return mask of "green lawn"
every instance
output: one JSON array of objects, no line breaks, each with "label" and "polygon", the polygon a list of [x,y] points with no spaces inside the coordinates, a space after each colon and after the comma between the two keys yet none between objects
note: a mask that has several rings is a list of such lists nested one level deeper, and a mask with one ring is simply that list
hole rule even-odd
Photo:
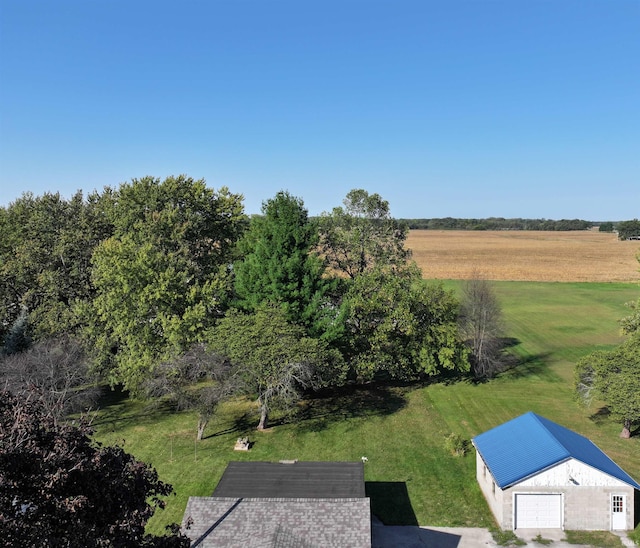
[{"label": "green lawn", "polygon": [[[97,438],[104,443],[123,443],[126,450],[156,467],[162,479],[173,485],[177,493],[149,524],[152,531],[160,532],[164,524],[180,520],[189,495],[210,495],[229,460],[357,460],[366,455],[365,477],[374,512],[387,523],[399,523],[444,526],[490,526],[494,522],[475,481],[475,465],[473,451],[465,457],[451,457],[444,448],[444,438],[453,431],[469,438],[531,409],[589,437],[633,476],[640,479],[640,436],[627,441],[617,438],[621,427],[595,408],[585,409],[574,403],[571,383],[575,359],[593,350],[612,346],[620,341],[617,320],[628,312],[623,303],[637,299],[640,289],[636,284],[572,284],[497,282],[495,287],[504,309],[512,350],[524,363],[489,382],[477,384],[466,381],[436,383],[422,386],[371,386],[313,398],[300,406],[301,421],[291,423],[284,416],[281,423],[265,433],[256,433],[257,410],[251,401],[237,401],[223,407],[200,443],[194,443],[196,422],[194,414],[147,410],[144,405],[113,395],[96,420]],[[255,444],[249,453],[233,452],[236,437],[248,435]]]}]

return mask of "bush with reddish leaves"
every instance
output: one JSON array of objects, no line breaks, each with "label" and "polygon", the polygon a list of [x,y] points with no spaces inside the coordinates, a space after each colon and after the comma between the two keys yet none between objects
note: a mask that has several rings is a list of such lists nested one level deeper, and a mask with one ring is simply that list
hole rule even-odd
[{"label": "bush with reddish leaves", "polygon": [[81,420],[78,424],[56,423],[44,410],[39,399],[13,395],[5,391],[0,393],[0,539],[8,546],[92,547],[97,546],[127,547],[132,546],[155,547],[176,547],[189,546],[188,540],[177,533],[177,527],[173,526],[166,536],[145,535],[145,525],[156,509],[164,507],[163,497],[172,493],[172,486],[161,482],[155,469],[115,446],[104,446],[92,440],[90,426]]}]

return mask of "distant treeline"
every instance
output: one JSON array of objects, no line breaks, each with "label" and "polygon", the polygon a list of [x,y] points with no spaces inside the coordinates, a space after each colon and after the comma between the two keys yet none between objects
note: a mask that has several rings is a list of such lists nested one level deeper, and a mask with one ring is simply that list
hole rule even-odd
[{"label": "distant treeline", "polygon": [[544,231],[560,231],[587,230],[599,224],[595,222],[576,219],[551,220],[547,219],[529,219],[515,218],[509,219],[501,218],[469,219],[445,217],[447,218],[419,219],[401,219],[411,229],[450,230],[521,230]]}]

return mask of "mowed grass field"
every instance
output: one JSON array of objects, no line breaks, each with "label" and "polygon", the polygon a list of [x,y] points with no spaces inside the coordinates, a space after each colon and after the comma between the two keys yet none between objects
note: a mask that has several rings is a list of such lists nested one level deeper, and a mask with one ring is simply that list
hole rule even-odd
[{"label": "mowed grass field", "polygon": [[640,241],[619,241],[614,233],[601,233],[595,230],[558,232],[549,231],[453,231],[411,230],[407,240],[407,247],[413,250],[413,258],[421,268],[425,279],[467,279],[475,269],[490,280],[587,282],[621,282],[640,281],[640,273],[636,257],[640,250]]},{"label": "mowed grass field", "polygon": [[[268,432],[255,432],[258,419],[256,403],[242,398],[224,405],[208,427],[203,441],[195,443],[196,417],[192,412],[174,413],[167,409],[151,411],[143,403],[112,395],[96,418],[97,438],[103,442],[124,444],[125,449],[157,468],[161,478],[174,486],[177,495],[169,498],[166,510],[157,512],[148,528],[160,533],[166,523],[180,522],[188,497],[211,495],[227,463],[232,460],[357,460],[366,455],[365,478],[374,513],[386,523],[452,526],[492,526],[494,522],[475,480],[475,458],[473,451],[464,457],[452,457],[444,448],[445,437],[454,431],[467,439],[527,411],[534,411],[591,438],[635,478],[640,480],[640,435],[625,441],[618,437],[621,425],[607,416],[600,405],[584,408],[574,400],[572,386],[574,361],[597,348],[609,348],[621,341],[617,320],[629,312],[624,303],[639,299],[640,286],[636,283],[498,281],[493,284],[504,310],[507,337],[513,342],[510,351],[520,357],[521,364],[488,382],[478,384],[465,379],[451,379],[419,385],[374,385],[343,390],[337,393],[311,396],[299,406],[297,422],[284,417]],[[232,451],[234,443],[239,436],[249,436],[254,445],[249,453]],[[442,276],[446,286],[456,290],[461,286],[452,272]]]}]

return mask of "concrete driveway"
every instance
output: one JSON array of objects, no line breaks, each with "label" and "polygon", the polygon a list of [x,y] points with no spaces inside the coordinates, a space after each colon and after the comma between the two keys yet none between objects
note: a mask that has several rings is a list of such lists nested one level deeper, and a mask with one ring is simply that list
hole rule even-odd
[{"label": "concrete driveway", "polygon": [[486,529],[476,528],[452,528],[405,526],[385,526],[380,524],[372,526],[372,548],[475,548],[491,546],[496,546],[490,533]]},{"label": "concrete driveway", "polygon": [[[487,529],[475,528],[429,527],[407,526],[385,526],[375,519],[372,524],[372,548],[482,548],[498,546]],[[546,548],[582,548],[582,545],[570,544],[564,541],[565,536],[562,530],[521,530],[516,531],[517,536],[533,548],[546,546],[532,541],[539,533],[541,538],[554,541]],[[624,546],[633,547],[636,545],[624,534],[620,534]]]}]

